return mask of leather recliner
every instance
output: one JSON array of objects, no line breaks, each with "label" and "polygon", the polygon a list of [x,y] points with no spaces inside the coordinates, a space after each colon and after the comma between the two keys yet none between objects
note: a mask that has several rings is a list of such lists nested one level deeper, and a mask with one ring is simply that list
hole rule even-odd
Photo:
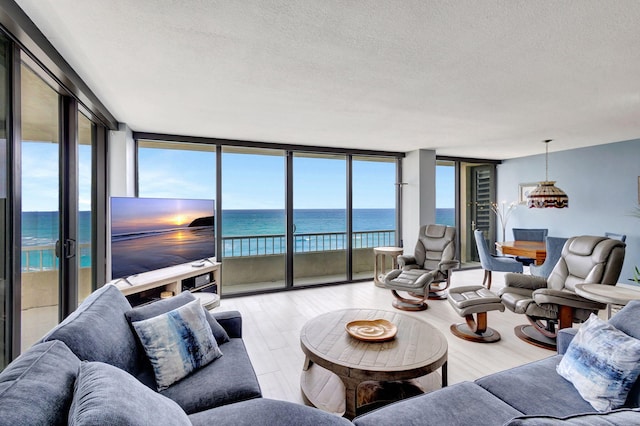
[{"label": "leather recliner", "polygon": [[579,236],[568,239],[563,248],[561,256],[548,278],[510,273],[505,275],[505,286],[499,293],[504,306],[515,313],[526,315],[531,325],[516,326],[515,332],[518,337],[532,344],[554,350],[557,329],[567,328],[586,320],[590,314],[607,306],[584,298],[575,293],[575,284],[586,283],[596,283],[610,285],[615,285],[620,275],[625,253],[625,243],[619,240],[598,236]]},{"label": "leather recliner", "polygon": [[[452,269],[457,268],[460,263],[455,259],[455,246],[456,228],[443,225],[436,225],[432,224],[421,226],[415,249],[414,255],[402,255],[397,258],[398,268],[388,273],[385,277],[383,283],[386,288],[391,289],[394,296],[393,306],[399,309],[413,311],[427,309],[426,298],[446,299],[445,289],[449,287]],[[398,291],[408,292],[413,298],[400,297]]]}]

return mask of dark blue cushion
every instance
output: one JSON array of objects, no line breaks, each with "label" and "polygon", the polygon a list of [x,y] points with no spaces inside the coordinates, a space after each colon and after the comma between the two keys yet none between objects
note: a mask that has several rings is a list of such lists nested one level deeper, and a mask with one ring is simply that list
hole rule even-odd
[{"label": "dark blue cushion", "polygon": [[548,415],[561,417],[586,412],[595,412],[594,408],[586,401],[580,395],[572,384],[557,373],[556,368],[562,358],[561,354],[547,358],[483,377],[474,381],[479,385],[524,414],[529,415]]},{"label": "dark blue cushion", "polygon": [[67,423],[67,416],[72,399],[75,379],[81,361],[60,340],[36,344],[8,365],[0,375],[0,423],[8,425],[63,425]]},{"label": "dark blue cushion", "polygon": [[108,284],[97,290],[87,297],[77,309],[44,337],[43,341],[62,340],[80,360],[105,362],[131,373],[135,373],[139,368],[139,354],[136,340],[126,319],[124,313],[130,310],[131,306],[122,293],[114,285]]},{"label": "dark blue cushion", "polygon": [[508,405],[474,383],[468,382],[461,382],[427,394],[407,399],[391,404],[355,418],[353,423],[358,426],[389,426],[407,425],[424,426],[428,425],[441,426],[500,425],[512,418],[524,414]]},{"label": "dark blue cushion", "polygon": [[112,426],[139,425],[191,425],[186,413],[173,401],[149,389],[127,373],[110,365],[98,362],[83,362],[79,369],[73,402],[69,412],[69,425],[108,425]]},{"label": "dark blue cushion", "polygon": [[317,409],[289,402],[260,398],[236,403],[190,415],[189,419],[194,426],[243,426],[266,425],[291,426],[309,426],[350,425],[349,421],[336,415],[330,414]]},{"label": "dark blue cushion", "polygon": [[[178,308],[196,299],[190,291],[184,291],[178,295],[165,299],[160,300],[143,306],[137,307],[125,313],[125,314],[130,323],[148,319],[168,312]],[[229,341],[229,337],[226,331],[210,313],[207,309],[203,309],[207,320],[210,326],[218,344],[221,344]]]},{"label": "dark blue cushion", "polygon": [[[175,401],[189,414],[230,403],[261,397],[260,386],[242,340],[234,338],[220,347],[224,355],[213,362],[193,372],[189,375],[160,393]],[[152,387],[154,386],[153,375],[147,373],[145,377],[137,377]]]}]

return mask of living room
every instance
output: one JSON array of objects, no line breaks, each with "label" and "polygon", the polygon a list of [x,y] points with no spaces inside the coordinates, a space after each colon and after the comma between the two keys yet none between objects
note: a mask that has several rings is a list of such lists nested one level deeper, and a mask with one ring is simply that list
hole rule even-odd
[{"label": "living room", "polygon": [[[343,156],[348,167],[364,159],[386,162],[391,172],[375,197],[398,216],[388,231],[395,239],[387,245],[402,245],[407,255],[416,244],[419,226],[437,222],[438,194],[437,168],[445,161],[458,168],[461,163],[488,164],[493,169],[491,201],[514,205],[503,237],[498,218],[492,216],[489,241],[511,240],[510,228],[547,228],[550,236],[603,235],[607,232],[626,234],[626,254],[618,282],[632,284],[640,256],[637,210],[640,202],[640,141],[637,36],[635,21],[640,11],[636,2],[573,2],[501,5],[494,2],[449,5],[442,2],[386,5],[252,2],[229,5],[135,2],[110,4],[19,0],[1,5],[8,70],[3,78],[15,93],[21,69],[25,97],[28,68],[55,94],[47,98],[54,108],[79,112],[77,122],[63,114],[48,117],[62,137],[20,128],[20,115],[8,115],[7,138],[15,143],[6,153],[5,191],[7,200],[4,299],[3,366],[70,313],[93,291],[112,279],[109,204],[111,197],[142,198],[140,178],[155,179],[186,199],[187,191],[166,174],[159,178],[140,166],[140,140],[207,146],[215,164],[203,171],[218,215],[232,197],[225,194],[225,153],[233,151],[280,151],[283,168],[294,166],[297,157]],[[264,330],[269,319],[258,315],[267,303],[283,310],[287,303],[306,305],[299,317],[307,319],[329,309],[331,304],[315,305],[314,298],[336,297],[335,310],[359,303],[391,311],[391,294],[371,285],[373,246],[327,262],[339,265],[335,274],[322,265],[325,276],[312,282],[296,280],[303,257],[282,251],[278,259],[261,257],[262,265],[234,264],[217,246],[222,263],[221,310],[240,310],[246,320],[246,342],[265,395],[300,402],[292,383],[298,381],[300,354],[285,354],[297,347],[301,323],[292,320],[283,348],[267,355],[260,341],[283,338]],[[20,130],[27,142],[50,141],[62,148],[95,146],[89,168],[81,156],[79,170],[90,170],[94,211],[92,259],[106,259],[90,268],[77,268],[70,256],[60,263],[61,281],[36,291],[45,299],[54,301],[43,322],[20,312],[28,287],[18,285],[26,251],[20,252],[20,230],[11,227],[34,192],[20,172]],[[547,352],[526,346],[510,335],[505,344],[487,349],[457,341],[450,335],[450,385],[545,357]],[[552,180],[569,195],[569,209],[528,209],[523,191],[544,180]],[[462,173],[454,185],[460,253],[473,252],[473,221],[462,213],[471,202]],[[86,194],[72,195],[85,174],[60,172],[55,202],[83,203]],[[295,170],[285,170],[279,183],[282,211],[296,211]],[[251,284],[246,296],[225,297],[225,279],[241,288],[250,274],[267,276],[268,293]],[[457,316],[443,300],[418,317],[433,317],[444,335]],[[490,323],[508,334],[523,318],[507,311],[490,315]],[[454,271],[453,286],[480,284],[481,269]],[[286,222],[280,245],[293,247],[296,222]],[[22,97],[23,123],[43,101]],[[479,362],[479,368],[466,369],[482,353],[500,361],[501,368]],[[349,189],[339,189],[345,211],[354,209]],[[73,253],[73,238],[63,238],[57,253]],[[276,356],[291,361],[280,372],[270,371]],[[76,168],[72,154],[65,157],[61,171]],[[77,145],[61,143],[77,128]],[[320,287],[274,294],[270,291],[316,286]],[[9,113],[21,105],[15,98],[7,104]],[[495,292],[503,286],[501,273],[495,276]],[[268,179],[257,168],[253,180]],[[62,230],[76,226],[73,221],[61,223]],[[464,354],[454,370],[456,351]],[[64,219],[75,216],[63,207]]]}]

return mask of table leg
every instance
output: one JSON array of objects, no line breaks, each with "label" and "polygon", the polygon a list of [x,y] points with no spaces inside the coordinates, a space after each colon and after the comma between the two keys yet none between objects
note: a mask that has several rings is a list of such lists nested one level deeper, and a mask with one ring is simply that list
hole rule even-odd
[{"label": "table leg", "polygon": [[448,386],[448,361],[445,361],[441,368],[442,384],[441,383],[442,388]]},{"label": "table leg", "polygon": [[345,390],[345,412],[344,416],[348,419],[352,419],[356,416],[357,404],[357,389],[359,381],[344,377],[340,377],[344,384]]}]

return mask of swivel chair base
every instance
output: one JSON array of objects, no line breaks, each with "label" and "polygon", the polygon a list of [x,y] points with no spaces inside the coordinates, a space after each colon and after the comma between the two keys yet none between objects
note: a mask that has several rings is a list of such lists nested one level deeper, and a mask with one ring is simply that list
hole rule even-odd
[{"label": "swivel chair base", "polygon": [[557,348],[555,339],[545,336],[541,333],[533,326],[529,324],[519,325],[514,328],[515,335],[522,340],[526,342],[535,346],[550,350],[556,350]]},{"label": "swivel chair base", "polygon": [[393,306],[398,309],[408,311],[422,311],[427,309],[428,306],[423,295],[418,299],[411,299],[400,296],[396,290],[392,290],[392,294],[395,297],[392,303]]},{"label": "swivel chair base", "polygon": [[493,343],[499,341],[501,338],[499,332],[489,327],[487,327],[483,332],[475,331],[471,328],[465,323],[461,323],[457,324],[453,324],[449,327],[452,334],[459,338],[470,341],[480,343]]}]

